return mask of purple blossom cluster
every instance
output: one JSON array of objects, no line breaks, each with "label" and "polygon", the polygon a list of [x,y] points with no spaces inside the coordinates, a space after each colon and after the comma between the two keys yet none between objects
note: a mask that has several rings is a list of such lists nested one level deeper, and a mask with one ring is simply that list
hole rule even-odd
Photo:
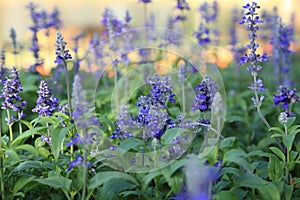
[{"label": "purple blossom cluster", "polygon": [[260,8],[255,2],[252,2],[252,4],[247,4],[243,7],[246,11],[245,16],[243,16],[243,20],[239,23],[242,24],[247,24],[246,29],[250,32],[249,35],[250,43],[246,46],[250,51],[250,53],[243,56],[241,58],[239,65],[247,63],[249,63],[252,65],[247,68],[253,75],[253,73],[257,74],[261,67],[256,66],[258,62],[268,62],[269,60],[266,54],[261,55],[257,53],[256,52],[260,44],[256,43],[257,36],[257,32],[259,29],[258,24],[264,23],[262,19],[261,21],[256,10]]},{"label": "purple blossom cluster", "polygon": [[203,80],[202,81],[195,89],[198,93],[197,92],[196,97],[193,102],[192,108],[193,112],[194,110],[198,110],[201,112],[208,112],[211,110],[211,106],[213,101],[213,99],[218,89],[215,82],[208,76],[204,76]]},{"label": "purple blossom cluster", "polygon": [[293,114],[290,110],[292,102],[293,103],[299,102],[299,98],[297,94],[295,93],[297,92],[296,89],[287,89],[287,87],[281,85],[280,87],[279,85],[278,91],[277,89],[278,94],[274,94],[273,97],[274,104],[277,106],[277,105],[282,104],[282,106],[281,106],[288,115],[289,116],[293,115]]},{"label": "purple blossom cluster", "polygon": [[91,166],[91,162],[87,161],[88,162],[84,162],[84,158],[79,154],[78,154],[77,158],[70,162],[69,165],[68,169],[66,170],[70,171],[75,167],[82,167],[86,166],[87,167]]},{"label": "purple blossom cluster", "polygon": [[62,25],[62,23],[60,19],[60,13],[58,9],[56,8],[51,12],[53,13],[47,13],[46,10],[39,9],[38,6],[31,2],[27,6],[30,12],[30,16],[33,24],[29,28],[32,33],[32,37],[31,41],[32,43],[29,49],[33,53],[34,57],[36,60],[36,62],[34,66],[39,64],[40,60],[39,55],[40,48],[38,44],[38,37],[37,35],[40,30],[46,30],[46,32],[45,32],[48,37],[49,33],[49,28],[55,28],[57,31]]},{"label": "purple blossom cluster", "polygon": [[13,48],[13,52],[11,53],[16,54],[18,54],[17,46],[17,42],[16,37],[16,35],[17,37],[16,32],[14,28],[11,28],[10,31],[10,36]]},{"label": "purple blossom cluster", "polygon": [[32,109],[32,112],[34,112],[38,113],[39,117],[52,116],[53,113],[58,110],[59,106],[58,102],[58,98],[55,98],[49,91],[47,83],[43,80],[40,83],[38,94],[37,104],[36,105],[34,109]]},{"label": "purple blossom cluster", "polygon": [[200,16],[200,22],[198,28],[194,33],[194,35],[198,41],[199,45],[205,45],[210,43],[213,41],[217,43],[218,41],[217,37],[219,36],[219,31],[215,28],[211,28],[209,24],[215,22],[218,14],[218,5],[217,1],[213,1],[211,5],[209,3],[205,1],[199,8]]},{"label": "purple blossom cluster", "polygon": [[63,37],[61,33],[59,32],[57,32],[56,35],[56,44],[55,42],[56,50],[56,60],[54,62],[58,64],[61,64],[59,63],[64,62],[70,59],[72,59],[72,57],[68,50],[65,49],[67,43],[65,42]]},{"label": "purple blossom cluster", "polygon": [[175,103],[175,94],[173,94],[172,89],[170,85],[170,78],[166,76],[162,77],[156,74],[152,74],[148,79],[147,84],[152,86],[149,92],[149,95],[145,96],[140,96],[136,105],[137,109],[137,117],[135,118],[130,114],[128,108],[123,105],[120,110],[119,117],[115,124],[116,124],[116,131],[112,134],[111,138],[114,139],[118,138],[123,139],[133,136],[131,131],[134,129],[143,129],[143,136],[145,139],[150,138],[160,138],[166,129],[170,128],[175,127],[175,123],[174,123],[169,115],[166,110],[168,102]]},{"label": "purple blossom cluster", "polygon": [[[9,77],[4,79],[3,82],[2,95],[1,93],[0,98],[1,98],[5,99],[3,100],[1,108],[7,110],[12,109],[12,110],[20,113],[19,118],[20,119],[25,116],[22,109],[24,107],[27,105],[27,102],[22,100],[22,99],[19,94],[23,91],[23,88],[20,81],[19,72],[16,67],[12,67],[9,74]],[[15,120],[18,120],[13,116],[12,115],[10,119],[6,118],[7,123],[10,124]]]}]

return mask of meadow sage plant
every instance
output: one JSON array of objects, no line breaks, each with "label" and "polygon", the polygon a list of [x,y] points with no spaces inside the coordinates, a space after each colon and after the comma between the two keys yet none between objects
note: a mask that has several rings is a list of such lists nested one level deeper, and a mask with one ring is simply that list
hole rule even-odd
[{"label": "meadow sage plant", "polygon": [[247,4],[243,7],[246,11],[242,21],[241,20],[240,24],[247,24],[246,29],[250,32],[248,36],[250,40],[246,47],[250,50],[250,53],[246,54],[242,56],[239,65],[246,64],[251,64],[247,68],[253,78],[253,82],[251,82],[249,89],[253,90],[255,96],[251,98],[254,104],[257,109],[258,114],[261,119],[268,128],[270,128],[269,124],[266,120],[261,111],[261,106],[264,96],[262,95],[259,96],[258,92],[266,91],[263,84],[262,80],[258,78],[258,73],[262,68],[262,66],[258,64],[261,62],[268,62],[269,60],[266,54],[261,55],[257,53],[257,48],[258,50],[259,45],[256,41],[258,37],[257,32],[259,28],[258,24],[264,23],[259,17],[257,11],[260,7],[254,2],[251,4]]}]

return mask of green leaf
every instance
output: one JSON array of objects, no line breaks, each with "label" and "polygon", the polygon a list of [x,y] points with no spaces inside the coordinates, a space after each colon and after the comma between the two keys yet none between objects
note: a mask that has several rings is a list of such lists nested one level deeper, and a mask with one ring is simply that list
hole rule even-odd
[{"label": "green leaf", "polygon": [[283,143],[286,147],[289,153],[290,150],[291,151],[293,143],[295,138],[295,134],[290,134],[288,135],[284,135],[282,138]]},{"label": "green leaf", "polygon": [[168,184],[171,188],[174,193],[179,193],[182,187],[184,177],[183,179],[183,177],[182,173],[177,173],[172,176],[170,177],[165,177],[168,183]]},{"label": "green leaf", "polygon": [[20,122],[26,126],[27,126],[28,129],[32,129],[33,128],[31,123],[27,121],[23,120],[20,120]]},{"label": "green leaf", "polygon": [[22,145],[16,147],[17,152],[19,150],[23,150],[28,152],[32,154],[33,155],[35,156],[33,157],[38,157],[38,153],[36,149],[31,145],[27,144],[24,144]]},{"label": "green leaf", "polygon": [[135,188],[137,186],[131,182],[129,182],[125,180],[121,179],[113,178],[103,184],[102,191],[105,195],[105,199],[113,199],[117,197],[116,195],[121,192],[127,190],[131,190]]},{"label": "green leaf", "polygon": [[280,200],[280,193],[276,186],[274,184],[270,183],[269,184],[262,186],[261,186],[257,188],[260,194],[260,196],[262,199],[269,200]]},{"label": "green leaf", "polygon": [[246,156],[246,158],[254,156],[264,157],[268,157],[269,155],[269,154],[264,152],[261,150],[256,150],[249,152]]},{"label": "green leaf", "polygon": [[17,172],[25,170],[32,170],[32,168],[38,169],[42,168],[42,162],[38,161],[27,161],[20,163],[13,171],[13,172]]},{"label": "green leaf", "polygon": [[284,166],[283,162],[280,162],[280,161],[276,156],[272,155],[269,156],[268,172],[269,178],[273,181],[278,181],[282,180],[284,173]]},{"label": "green leaf", "polygon": [[293,190],[293,185],[290,185],[284,184],[284,192],[285,200],[290,200],[292,196]]},{"label": "green leaf", "polygon": [[296,117],[289,117],[287,123],[287,127],[288,127],[292,126],[295,121]]},{"label": "green leaf", "polygon": [[147,174],[148,175],[143,176],[143,177],[142,181],[144,186],[147,186],[155,177],[160,176],[162,175],[160,170],[155,170],[157,171],[152,171]]},{"label": "green leaf", "polygon": [[65,136],[69,130],[70,128],[71,127],[66,127],[61,129],[59,128],[54,129],[52,125],[50,131],[52,142],[52,148],[53,152],[52,152],[54,156],[55,160],[58,160],[59,154],[61,150],[63,139],[64,141]]},{"label": "green leaf", "polygon": [[238,197],[231,191],[222,191],[220,192],[216,195],[213,197],[216,198],[216,200],[238,200]]},{"label": "green leaf", "polygon": [[290,154],[290,161],[295,161],[299,153],[294,151],[291,151]]},{"label": "green leaf", "polygon": [[247,124],[248,124],[248,121],[244,119],[246,118],[239,116],[228,116],[230,117],[226,118],[226,122],[230,123],[237,122],[241,122]]},{"label": "green leaf", "polygon": [[226,138],[222,140],[221,139],[220,145],[220,149],[224,151],[226,149],[228,149],[237,148],[238,142],[236,137],[230,137]]},{"label": "green leaf", "polygon": [[36,178],[34,177],[36,176],[30,175],[28,176],[24,176],[19,179],[18,180],[14,185],[13,189],[13,193],[17,193],[20,189],[23,189],[26,185],[27,184]]},{"label": "green leaf", "polygon": [[259,177],[253,174],[243,174],[240,176],[235,178],[234,181],[236,186],[239,187],[240,187],[257,188],[262,186],[263,185],[267,184],[267,181],[266,181]]},{"label": "green leaf", "polygon": [[281,128],[277,127],[271,127],[269,130],[269,131],[273,131],[281,134],[285,134],[285,133]]},{"label": "green leaf", "polygon": [[279,148],[275,147],[270,147],[269,149],[275,154],[283,161],[285,162],[286,158],[284,154]]},{"label": "green leaf", "polygon": [[41,148],[38,148],[38,153],[42,156],[46,158],[48,158],[48,157],[50,154],[49,150],[43,147],[39,147]]},{"label": "green leaf", "polygon": [[6,150],[5,152],[5,156],[6,154],[9,158],[10,159],[15,162],[19,162],[20,160],[19,156],[18,155],[15,151],[8,149],[10,150]]},{"label": "green leaf", "polygon": [[89,180],[88,188],[90,189],[94,189],[102,185],[106,182],[114,178],[116,179],[120,179],[128,181],[135,184],[136,185],[138,185],[138,183],[136,179],[134,177],[122,172],[116,172],[109,171],[105,172],[101,172],[97,173],[94,177]]},{"label": "green leaf", "polygon": [[23,140],[25,140],[30,137],[35,135],[36,134],[41,134],[39,133],[47,129],[45,128],[47,127],[36,127],[38,128],[34,128],[30,130],[26,131],[20,135],[14,140],[13,140],[11,144],[10,144],[12,148],[18,145],[19,144],[21,144]]},{"label": "green leaf", "polygon": [[174,128],[166,130],[166,132],[162,135],[161,140],[162,140],[164,144],[171,144],[171,143],[175,137],[181,133],[185,132],[186,131],[185,129],[177,128]]},{"label": "green leaf", "polygon": [[271,138],[277,137],[281,137],[285,135],[284,134],[278,133],[273,133],[271,136]]},{"label": "green leaf", "polygon": [[34,180],[37,182],[44,185],[49,185],[47,186],[53,187],[58,189],[60,188],[64,189],[68,191],[70,190],[70,188],[72,181],[73,180],[62,177],[49,177],[51,178],[38,179]]},{"label": "green leaf", "polygon": [[141,139],[133,137],[129,137],[122,141],[118,147],[119,148],[125,151],[132,150],[130,149],[138,151],[139,150],[139,146],[144,145],[144,143]]}]

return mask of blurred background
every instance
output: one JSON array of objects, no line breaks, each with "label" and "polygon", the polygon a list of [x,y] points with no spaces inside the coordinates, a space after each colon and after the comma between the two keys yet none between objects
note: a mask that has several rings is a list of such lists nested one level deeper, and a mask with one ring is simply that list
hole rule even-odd
[{"label": "blurred background", "polygon": [[[21,44],[22,48],[28,52],[28,56],[23,56],[22,65],[27,68],[30,65],[32,57],[27,50],[29,47],[32,34],[29,28],[32,24],[29,14],[29,9],[25,6],[32,2],[41,8],[51,12],[56,6],[60,12],[60,16],[63,25],[60,30],[63,34],[66,41],[72,45],[69,41],[83,31],[84,31],[87,38],[91,36],[94,31],[101,32],[103,27],[101,27],[101,20],[103,12],[106,7],[110,7],[115,13],[119,17],[123,20],[126,10],[129,10],[132,17],[131,23],[132,27],[142,27],[144,19],[144,11],[142,3],[138,3],[137,0],[72,0],[38,0],[32,1],[10,0],[0,0],[0,48],[4,47],[9,52],[10,37],[10,28],[14,28],[17,35],[17,42]],[[258,11],[261,12],[264,10],[271,12],[275,5],[278,9],[278,13],[282,18],[283,22],[289,24],[293,24],[295,29],[295,41],[292,45],[292,50],[299,51],[300,15],[296,12],[300,4],[300,0],[257,0],[256,2],[260,4],[262,8]],[[219,14],[217,18],[217,26],[220,32],[220,46],[226,46],[228,43],[229,28],[232,22],[232,9],[237,8],[242,12],[242,6],[251,1],[231,0],[218,0],[219,8]],[[154,13],[156,18],[155,26],[167,28],[167,21],[169,16],[174,16],[176,4],[177,0],[155,0],[147,6],[148,13]],[[48,56],[41,56],[45,58],[45,65],[49,67],[54,64],[53,61],[55,56],[54,53],[55,34],[56,30],[49,30],[49,37],[40,32],[38,36],[41,49],[41,53]],[[198,26],[200,17],[198,9],[200,5],[205,1],[202,0],[188,0],[191,10],[186,12],[187,20],[184,32],[191,37]],[[88,40],[82,40],[80,45],[83,49],[88,47]],[[237,29],[243,31],[246,27],[237,25]],[[246,33],[244,39],[248,39]],[[206,2],[213,2],[209,0]]]}]

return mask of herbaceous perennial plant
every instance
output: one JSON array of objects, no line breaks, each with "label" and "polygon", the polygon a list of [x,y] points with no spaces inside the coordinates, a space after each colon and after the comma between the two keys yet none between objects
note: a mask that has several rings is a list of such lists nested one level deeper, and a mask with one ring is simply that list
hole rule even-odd
[{"label": "herbaceous perennial plant", "polygon": [[[143,7],[143,29],[136,29],[136,17],[129,7],[122,18],[111,8],[105,8],[100,21],[102,29],[82,30],[77,33],[68,33],[61,19],[61,13],[57,7],[49,11],[32,2],[27,5],[31,22],[29,29],[31,36],[30,44],[22,43],[22,38],[15,27],[7,30],[7,41],[1,42],[0,63],[0,100],[1,104],[0,137],[0,199],[6,200],[19,199],[108,199],[144,199],[209,200],[238,199],[295,200],[300,198],[300,172],[299,113],[299,94],[296,88],[299,83],[299,53],[293,48],[297,39],[297,30],[293,23],[287,23],[278,13],[280,8],[274,7],[273,12],[261,9],[255,1],[240,8],[234,6],[228,30],[219,25],[226,20],[219,18],[224,9],[220,1],[193,2],[186,0],[172,0],[172,11],[166,18],[166,29],[155,28],[157,22],[161,22],[162,13],[148,13],[158,1],[137,0],[138,6]],[[207,59],[212,58],[219,62],[222,57],[232,58],[224,69],[220,69],[227,92],[226,94],[218,70]],[[51,52],[51,72],[45,73],[47,55],[45,51]],[[45,50],[44,38],[56,40],[54,47]],[[198,28],[193,26],[192,12],[200,12]],[[32,55],[32,64],[24,59],[27,44]],[[183,33],[193,35],[197,41],[191,43]],[[218,54],[219,48],[227,49],[224,56]],[[250,41],[243,47],[245,37]],[[225,119],[226,99],[228,108]],[[206,56],[203,46],[209,50]],[[245,36],[243,31],[242,26],[246,27]],[[87,49],[83,46],[88,40]],[[250,86],[247,69],[250,73]],[[266,50],[268,54],[258,53]]]}]

